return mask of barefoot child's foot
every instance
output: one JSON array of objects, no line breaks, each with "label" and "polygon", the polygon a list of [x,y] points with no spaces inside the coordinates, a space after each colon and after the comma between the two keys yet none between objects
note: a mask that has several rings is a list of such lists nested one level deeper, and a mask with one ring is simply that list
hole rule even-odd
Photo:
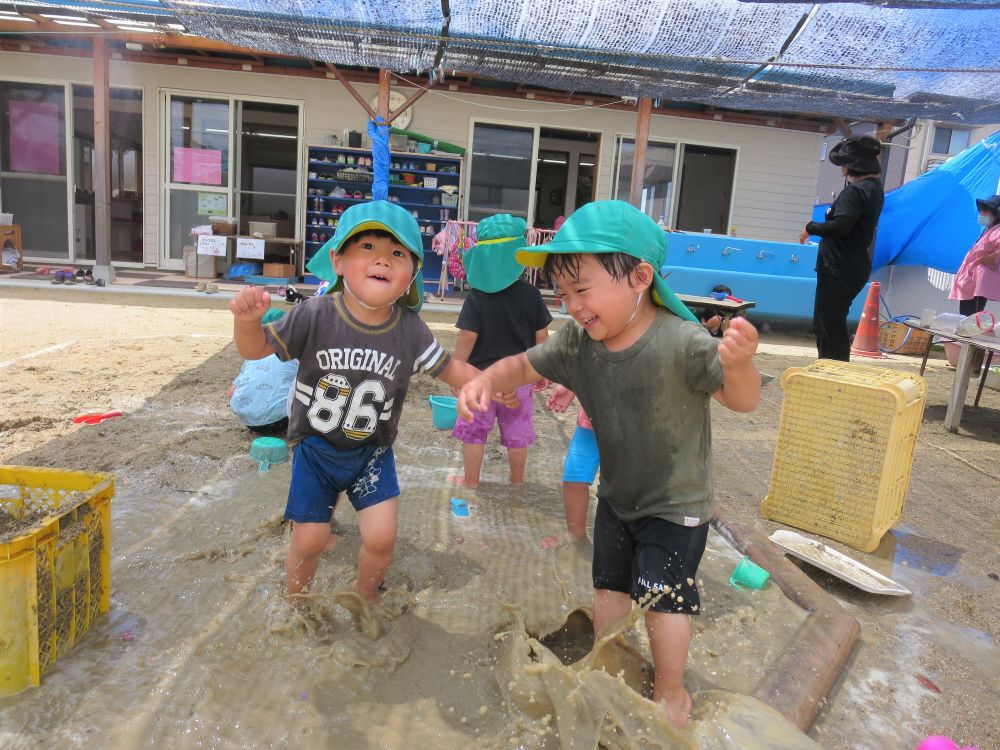
[{"label": "barefoot child's foot", "polygon": [[658,701],[663,708],[671,722],[680,727],[685,727],[689,723],[692,704],[692,700],[687,691],[682,689],[678,694],[672,694],[661,696]]},{"label": "barefoot child's foot", "polygon": [[471,489],[478,489],[479,485],[479,482],[472,483],[466,481],[464,475],[449,475],[446,480],[452,484],[465,487]]}]

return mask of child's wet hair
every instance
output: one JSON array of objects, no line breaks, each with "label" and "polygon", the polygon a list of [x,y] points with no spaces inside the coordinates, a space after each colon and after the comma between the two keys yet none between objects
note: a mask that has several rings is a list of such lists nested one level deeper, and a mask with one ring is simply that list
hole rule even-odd
[{"label": "child's wet hair", "polygon": [[567,276],[574,280],[579,277],[582,259],[588,255],[592,256],[615,281],[629,280],[633,272],[643,261],[626,253],[614,252],[612,253],[568,253],[564,254],[552,253],[547,255],[544,265],[543,270],[548,279],[552,279],[553,275]]}]

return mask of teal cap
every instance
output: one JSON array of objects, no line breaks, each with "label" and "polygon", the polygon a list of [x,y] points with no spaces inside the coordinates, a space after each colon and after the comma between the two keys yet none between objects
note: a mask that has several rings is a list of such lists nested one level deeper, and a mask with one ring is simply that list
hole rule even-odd
[{"label": "teal cap", "polygon": [[331,253],[339,253],[348,239],[359,232],[376,229],[389,232],[417,258],[417,272],[405,299],[406,307],[416,313],[421,308],[423,299],[423,278],[421,269],[423,260],[423,236],[416,221],[410,213],[399,205],[388,201],[371,201],[352,206],[343,212],[333,237],[327,241],[306,265],[308,271],[319,278],[330,282],[327,293],[342,289],[343,285],[333,268]]},{"label": "teal cap", "polygon": [[697,318],[675,295],[659,273],[666,261],[667,249],[665,234],[650,217],[624,201],[613,200],[592,202],[577,209],[565,222],[550,242],[543,245],[522,248],[516,252],[516,259],[527,266],[542,268],[549,253],[574,254],[623,253],[649,263],[654,271],[652,297],[655,304],[665,308],[683,319],[698,323]]},{"label": "teal cap", "polygon": [[489,293],[499,292],[513,284],[523,274],[524,266],[515,259],[515,251],[524,246],[527,224],[524,219],[507,214],[498,214],[480,220],[476,229],[477,243],[464,254],[463,262],[470,285],[475,289]]}]

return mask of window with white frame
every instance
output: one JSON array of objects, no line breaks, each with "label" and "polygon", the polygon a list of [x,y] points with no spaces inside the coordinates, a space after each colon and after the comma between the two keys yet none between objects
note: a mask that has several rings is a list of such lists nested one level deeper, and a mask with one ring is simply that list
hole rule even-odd
[{"label": "window with white frame", "polygon": [[931,153],[952,156],[968,148],[970,139],[970,131],[955,128],[939,126],[935,126],[932,142]]},{"label": "window with white frame", "polygon": [[[655,220],[661,220],[666,227],[680,230],[727,234],[735,175],[736,149],[650,140],[647,147],[646,162],[638,207]],[[628,201],[634,163],[635,140],[619,136],[615,156],[614,198]]]}]

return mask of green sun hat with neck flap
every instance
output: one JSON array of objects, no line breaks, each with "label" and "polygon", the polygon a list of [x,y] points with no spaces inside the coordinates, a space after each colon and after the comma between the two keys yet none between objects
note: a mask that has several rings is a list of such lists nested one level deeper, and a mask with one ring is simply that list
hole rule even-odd
[{"label": "green sun hat with neck flap", "polygon": [[408,211],[397,204],[386,201],[371,201],[366,203],[356,204],[345,210],[341,216],[333,237],[327,241],[306,265],[308,271],[319,278],[331,282],[325,293],[342,290],[344,285],[333,269],[332,254],[341,252],[350,237],[366,230],[382,230],[391,233],[401,245],[409,250],[417,258],[417,270],[408,292],[402,299],[409,310],[419,312],[423,301],[423,278],[421,269],[423,260],[423,236],[416,221]]},{"label": "green sun hat with neck flap", "polygon": [[470,285],[480,291],[490,293],[498,292],[509,287],[520,277],[525,267],[516,260],[514,252],[525,245],[527,225],[525,219],[507,214],[498,214],[480,220],[476,229],[477,243],[464,254],[463,262]]},{"label": "green sun hat with neck flap", "polygon": [[646,262],[652,266],[654,273],[651,297],[655,304],[668,310],[683,319],[697,323],[698,319],[677,297],[662,278],[660,270],[666,261],[667,247],[664,233],[651,218],[624,201],[612,200],[591,202],[577,209],[564,223],[548,244],[518,249],[516,259],[525,266],[542,268],[549,253],[570,254],[592,254],[620,252]]}]

